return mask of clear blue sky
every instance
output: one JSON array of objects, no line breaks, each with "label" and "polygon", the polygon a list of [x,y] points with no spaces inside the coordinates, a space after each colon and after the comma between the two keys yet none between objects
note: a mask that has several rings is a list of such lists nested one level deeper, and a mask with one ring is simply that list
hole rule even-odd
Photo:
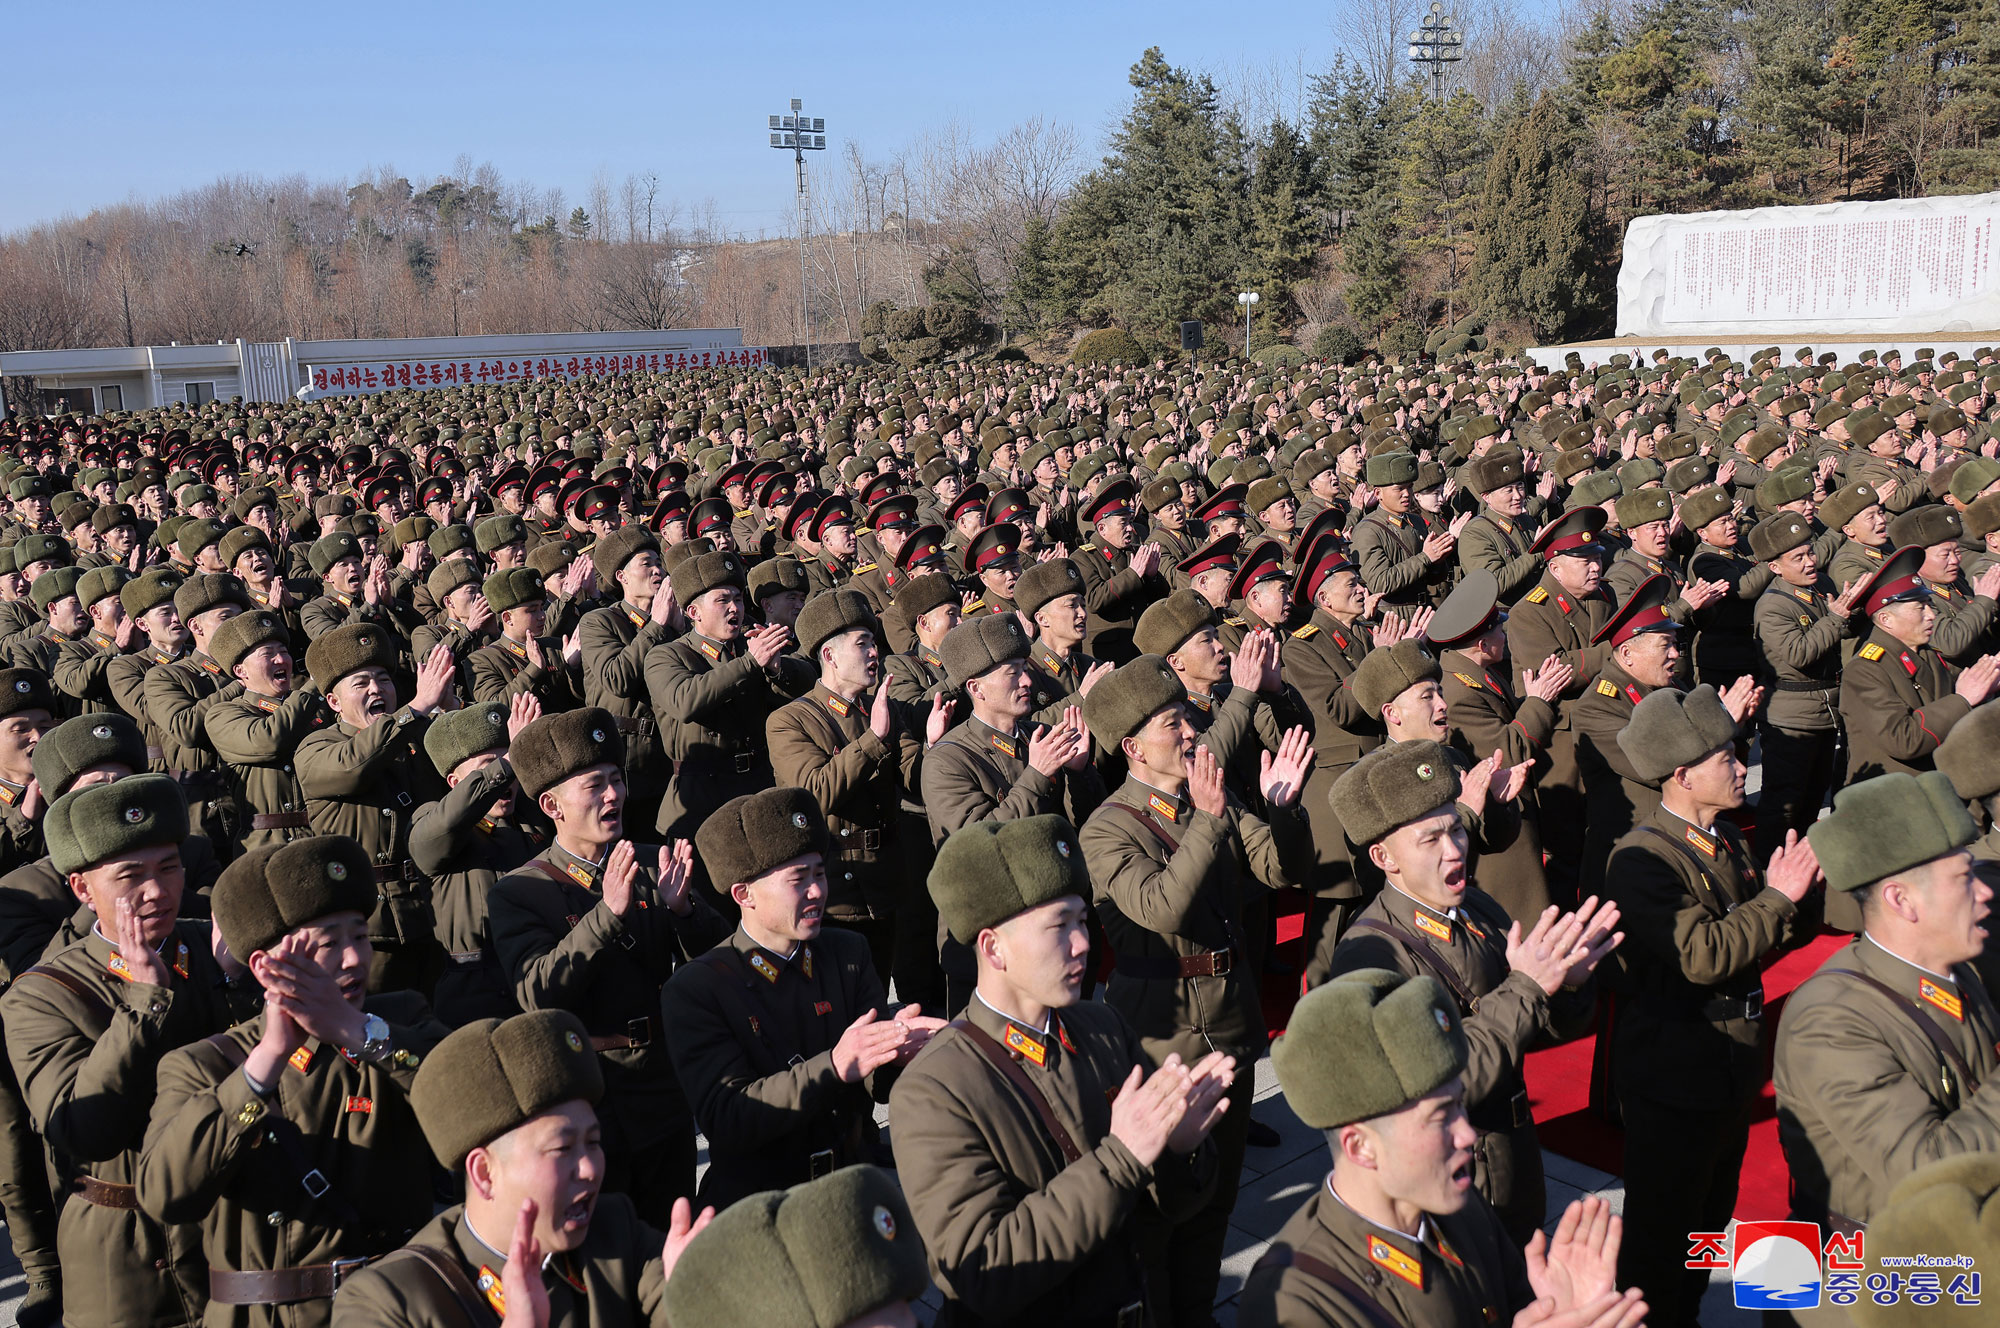
[{"label": "clear blue sky", "polygon": [[1271,0],[1260,3],[886,3],[522,4],[507,0],[468,5],[408,1],[378,5],[22,4],[6,22],[7,72],[0,82],[7,185],[0,189],[0,231],[136,197],[152,198],[235,174],[357,180],[384,164],[418,182],[449,171],[460,154],[491,163],[509,180],[561,187],[572,203],[584,200],[594,172],[659,171],[667,194],[686,204],[710,197],[730,230],[786,232],[791,179],[784,156],[766,147],[765,116],[796,95],[830,123],[829,151],[851,136],[875,159],[929,127],[956,118],[981,141],[1031,114],[1073,123],[1093,150],[1128,102],[1127,69],[1147,45],[1159,45],[1171,61],[1218,74],[1301,59],[1317,68],[1336,50],[1330,5]]}]

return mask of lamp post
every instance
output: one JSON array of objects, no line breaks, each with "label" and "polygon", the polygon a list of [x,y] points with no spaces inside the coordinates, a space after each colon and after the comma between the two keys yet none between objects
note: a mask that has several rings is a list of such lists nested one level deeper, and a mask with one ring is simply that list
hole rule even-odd
[{"label": "lamp post", "polygon": [[768,116],[769,147],[794,152],[795,162],[801,284],[802,342],[805,348],[806,368],[811,369],[811,323],[807,257],[807,238],[809,223],[809,195],[804,153],[808,151],[823,151],[826,147],[824,119],[801,115],[803,99],[791,98],[789,112]]},{"label": "lamp post", "polygon": [[1238,293],[1237,301],[1245,310],[1245,357],[1246,363],[1250,358],[1250,346],[1252,313],[1255,305],[1259,303],[1260,295],[1252,290]]},{"label": "lamp post", "polygon": [[1409,35],[1409,58],[1412,63],[1427,67],[1435,99],[1443,101],[1449,66],[1463,58],[1464,35],[1454,27],[1455,17],[1445,13],[1441,0],[1434,0],[1420,27]]}]

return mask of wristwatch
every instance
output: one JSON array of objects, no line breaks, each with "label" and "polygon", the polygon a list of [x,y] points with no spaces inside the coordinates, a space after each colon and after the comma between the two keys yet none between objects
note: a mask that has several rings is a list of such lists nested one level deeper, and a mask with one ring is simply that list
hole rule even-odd
[{"label": "wristwatch", "polygon": [[357,1053],[361,1058],[376,1064],[386,1064],[392,1055],[389,1026],[383,1019],[372,1013],[364,1017],[364,1040]]}]

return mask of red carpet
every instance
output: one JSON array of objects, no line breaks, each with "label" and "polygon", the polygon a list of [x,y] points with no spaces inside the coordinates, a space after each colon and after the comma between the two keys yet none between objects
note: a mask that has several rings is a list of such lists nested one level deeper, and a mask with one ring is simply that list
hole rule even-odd
[{"label": "red carpet", "polygon": [[[1530,1054],[1526,1067],[1527,1084],[1542,1143],[1546,1150],[1616,1175],[1622,1170],[1623,1132],[1590,1107],[1596,1040],[1594,1035]],[[1777,1137],[1774,1097],[1768,1083],[1755,1113],[1741,1178],[1736,1216],[1743,1219],[1780,1219],[1788,1213],[1788,1172]],[[1298,994],[1299,976],[1308,954],[1303,938],[1304,895],[1292,890],[1274,898],[1274,965],[1291,969],[1289,973],[1266,973],[1262,987],[1263,1008],[1272,1038],[1283,1031]],[[1779,959],[1765,972],[1766,1024],[1774,1038],[1787,996],[1850,938],[1830,933]]]}]

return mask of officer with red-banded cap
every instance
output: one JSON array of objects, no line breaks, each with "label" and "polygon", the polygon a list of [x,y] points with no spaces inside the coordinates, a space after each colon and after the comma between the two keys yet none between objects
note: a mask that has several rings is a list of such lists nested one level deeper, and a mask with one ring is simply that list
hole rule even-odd
[{"label": "officer with red-banded cap", "polygon": [[969,485],[948,505],[943,513],[948,531],[948,547],[954,554],[963,549],[985,527],[984,512],[989,495],[985,485],[976,482]]},{"label": "officer with red-banded cap", "polygon": [[692,504],[690,498],[684,491],[675,489],[663,495],[648,518],[648,523],[658,535],[663,550],[684,541],[689,537],[688,522]]},{"label": "officer with red-banded cap", "polygon": [[1230,533],[1242,534],[1246,528],[1248,513],[1246,505],[1248,491],[1247,484],[1233,483],[1225,486],[1206,502],[1197,507],[1192,515],[1205,526],[1207,535],[1213,540]]},{"label": "officer with red-banded cap", "polygon": [[1204,596],[1219,613],[1229,607],[1229,588],[1235,574],[1237,557],[1242,541],[1241,534],[1233,531],[1214,539],[1175,565],[1174,588],[1191,588]]},{"label": "officer with red-banded cap", "polygon": [[1218,634],[1225,651],[1233,654],[1250,632],[1262,630],[1282,635],[1293,612],[1292,577],[1285,564],[1283,546],[1275,539],[1262,539],[1246,550],[1227,590],[1232,606],[1240,606],[1240,612],[1224,612]]},{"label": "officer with red-banded cap", "polygon": [[962,614],[966,619],[990,614],[1010,614],[1016,611],[1014,597],[1021,571],[1020,552],[1023,534],[1021,526],[1010,520],[985,527],[967,545],[961,559],[960,569],[965,576],[975,580],[974,597],[963,606]]},{"label": "officer with red-banded cap", "polygon": [[[735,542],[734,531],[734,514],[726,499],[712,497],[695,504],[690,511],[688,521],[690,538],[708,539],[717,551],[740,552]],[[590,502],[587,494],[584,503]]]},{"label": "officer with red-banded cap", "polygon": [[1842,671],[1840,708],[1850,741],[1848,780],[1855,783],[1887,772],[1918,773],[1933,768],[1933,753],[1968,710],[1992,697],[2000,678],[2000,657],[1985,655],[1961,671],[1948,664],[1929,644],[1937,619],[1930,588],[1921,575],[1924,548],[1911,545],[1888,557],[1864,585],[1859,598],[1871,628]]},{"label": "officer with red-banded cap", "polygon": [[815,507],[803,530],[816,549],[815,555],[803,558],[809,582],[808,600],[819,594],[844,585],[851,574],[858,546],[852,501],[843,494],[827,494]]},{"label": "officer with red-banded cap", "polygon": [[[1530,547],[1546,561],[1542,578],[1509,611],[1506,634],[1517,694],[1525,690],[1524,669],[1544,667],[1542,663],[1558,653],[1574,672],[1561,700],[1573,700],[1591,687],[1610,647],[1592,642],[1616,607],[1601,582],[1608,551],[1603,533],[1608,517],[1601,507],[1587,506],[1568,511],[1543,526]],[[1582,868],[1585,803],[1575,735],[1567,708],[1558,704],[1558,722],[1549,742],[1549,767],[1542,775],[1539,788],[1551,888],[1559,902],[1574,889]]]},{"label": "officer with red-banded cap", "polygon": [[1087,621],[1085,651],[1096,659],[1122,663],[1136,657],[1131,635],[1143,609],[1170,592],[1162,567],[1162,551],[1157,544],[1140,542],[1144,531],[1138,512],[1135,487],[1130,479],[1121,477],[1102,486],[1083,506],[1079,516],[1093,527],[1093,539],[1078,550],[1077,563],[1084,580]]},{"label": "officer with red-banded cap", "polygon": [[[911,535],[919,529],[918,500],[915,494],[892,493],[893,479],[884,478],[869,486],[870,492],[883,494],[868,508],[866,522],[871,533],[861,539],[861,560],[854,569],[849,587],[862,593],[879,621],[891,606],[895,588],[890,582],[890,574],[896,566],[896,560]],[[879,488],[885,482],[890,488]]]}]

